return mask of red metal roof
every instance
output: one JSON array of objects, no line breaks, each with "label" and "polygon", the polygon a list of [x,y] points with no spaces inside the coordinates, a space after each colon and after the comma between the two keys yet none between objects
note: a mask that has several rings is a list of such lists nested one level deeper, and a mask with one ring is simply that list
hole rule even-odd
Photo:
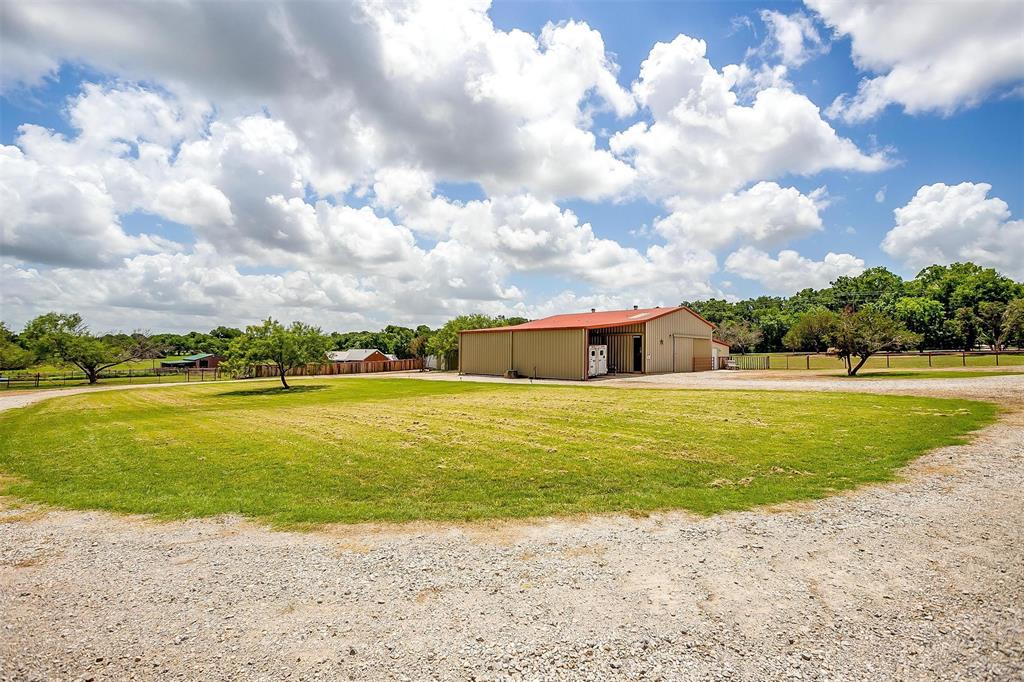
[{"label": "red metal roof", "polygon": [[684,306],[678,307],[637,309],[580,313],[558,315],[531,321],[517,325],[464,331],[460,333],[565,329],[586,329],[616,327],[643,323],[685,309],[710,326],[714,325],[691,309]]}]

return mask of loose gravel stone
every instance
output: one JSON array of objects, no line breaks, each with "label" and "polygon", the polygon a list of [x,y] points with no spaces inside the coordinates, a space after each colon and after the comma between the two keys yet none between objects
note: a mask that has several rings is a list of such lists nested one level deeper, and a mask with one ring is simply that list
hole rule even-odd
[{"label": "loose gravel stone", "polygon": [[[267,680],[736,680],[1021,679],[1024,675],[1024,500],[1024,375],[964,380],[912,380],[900,391],[887,382],[869,382],[877,392],[935,393],[1000,400],[1008,407],[1001,419],[966,445],[939,449],[911,463],[901,482],[870,487],[820,501],[700,518],[684,513],[547,519],[530,522],[334,526],[307,533],[278,532],[232,516],[161,524],[144,518],[0,504],[0,680],[138,680],[197,679]],[[635,383],[827,390],[816,383],[720,372],[712,379],[648,377]]]}]

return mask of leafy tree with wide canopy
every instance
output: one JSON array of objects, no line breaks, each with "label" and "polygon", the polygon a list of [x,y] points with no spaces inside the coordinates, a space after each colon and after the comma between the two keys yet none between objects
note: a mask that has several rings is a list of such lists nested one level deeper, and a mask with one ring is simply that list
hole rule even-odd
[{"label": "leafy tree with wide canopy", "polygon": [[330,346],[330,339],[317,328],[301,322],[294,322],[287,327],[269,317],[262,324],[248,326],[243,334],[232,341],[227,352],[226,358],[229,369],[260,364],[274,364],[278,369],[281,382],[285,389],[290,388],[286,378],[287,372],[301,366],[325,361],[327,351]]},{"label": "leafy tree with wide canopy", "polygon": [[903,324],[907,329],[920,335],[922,339],[917,349],[922,351],[928,348],[935,348],[939,346],[944,336],[945,311],[941,303],[931,298],[919,297],[905,297],[898,299],[891,308],[892,316]]},{"label": "leafy tree with wide canopy", "polygon": [[854,376],[873,354],[886,350],[895,350],[920,343],[920,335],[908,330],[898,321],[886,315],[875,307],[867,306],[855,311],[852,307],[846,309],[836,317],[836,323],[829,340],[837,355],[845,362],[848,376]]},{"label": "leafy tree with wide canopy", "polygon": [[805,350],[817,352],[825,352],[828,348],[830,339],[837,322],[837,315],[824,307],[818,307],[807,311],[793,325],[786,334],[783,340],[786,347],[792,350]]},{"label": "leafy tree with wide canopy", "polygon": [[40,359],[48,359],[78,367],[86,376],[89,384],[97,383],[101,372],[122,363],[147,357],[151,354],[152,344],[144,334],[137,332],[130,335],[113,334],[102,337],[94,336],[78,314],[63,314],[51,312],[39,316],[28,323],[21,335],[22,340],[32,348]]},{"label": "leafy tree with wide canopy", "polygon": [[1024,347],[1024,298],[1016,298],[1008,304],[1003,314],[1002,325],[1002,338],[1004,343]]},{"label": "leafy tree with wide canopy", "polygon": [[503,316],[492,317],[480,314],[472,314],[459,316],[450,320],[432,335],[426,345],[427,354],[444,357],[458,350],[459,331],[515,325],[528,321],[524,318],[518,317],[507,318]]},{"label": "leafy tree with wide canopy", "polygon": [[35,359],[34,353],[20,345],[15,334],[11,332],[5,323],[0,322],[0,370],[24,369],[31,365]]}]

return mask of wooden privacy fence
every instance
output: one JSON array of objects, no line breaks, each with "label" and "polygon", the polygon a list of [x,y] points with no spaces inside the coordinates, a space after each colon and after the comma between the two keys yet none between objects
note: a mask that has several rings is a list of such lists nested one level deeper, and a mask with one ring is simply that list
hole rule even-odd
[{"label": "wooden privacy fence", "polygon": [[[311,364],[289,370],[288,376],[337,375],[419,370],[424,368],[423,358],[380,361],[350,362],[338,362]],[[279,369],[274,365],[255,365],[253,377],[259,378],[279,376]]]}]

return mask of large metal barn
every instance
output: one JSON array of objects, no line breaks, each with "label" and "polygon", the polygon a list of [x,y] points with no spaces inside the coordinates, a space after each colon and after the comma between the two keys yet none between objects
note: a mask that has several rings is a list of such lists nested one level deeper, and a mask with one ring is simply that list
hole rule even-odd
[{"label": "large metal barn", "polygon": [[686,307],[672,307],[559,315],[512,326],[462,331],[459,340],[459,372],[469,374],[583,380],[605,371],[594,372],[592,356],[603,352],[607,374],[633,373],[644,374],[712,370],[712,323]]}]

